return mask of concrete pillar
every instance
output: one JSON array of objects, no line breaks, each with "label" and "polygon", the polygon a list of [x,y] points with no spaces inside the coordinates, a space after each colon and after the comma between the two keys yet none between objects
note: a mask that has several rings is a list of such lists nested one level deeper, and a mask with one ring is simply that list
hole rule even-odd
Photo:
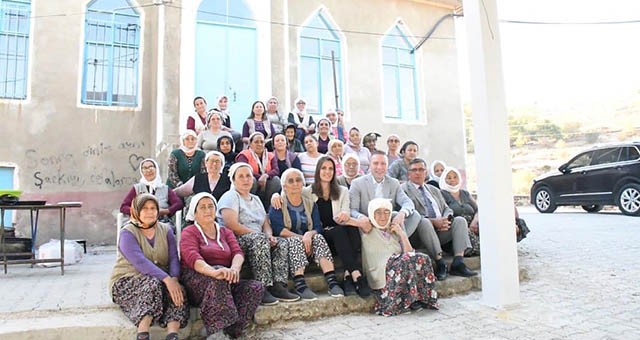
[{"label": "concrete pillar", "polygon": [[467,31],[467,39],[470,68],[469,67],[478,183],[478,196],[480,227],[483,303],[496,307],[519,303],[519,275],[516,243],[512,187],[511,160],[508,124],[505,102],[496,0],[464,0],[464,18]]}]

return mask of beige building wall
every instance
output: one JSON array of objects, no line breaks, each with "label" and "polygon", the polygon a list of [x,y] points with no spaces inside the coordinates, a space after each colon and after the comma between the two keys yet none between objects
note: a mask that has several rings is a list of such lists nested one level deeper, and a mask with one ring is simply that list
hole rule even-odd
[{"label": "beige building wall", "polygon": [[[83,208],[69,211],[67,221],[67,238],[85,238],[91,243],[115,243],[114,223],[122,198],[140,176],[136,167],[141,159],[151,156],[160,162],[162,178],[167,179],[166,158],[177,142],[185,121],[180,117],[191,107],[193,74],[187,74],[185,64],[193,55],[193,35],[183,33],[183,28],[195,25],[183,21],[190,16],[184,11],[194,11],[201,0],[175,0],[163,8],[153,5],[154,0],[137,0],[142,26],[139,99],[137,108],[90,106],[80,104],[84,42],[84,11],[89,0],[33,0],[30,42],[29,96],[25,101],[0,100],[0,111],[3,117],[0,132],[5,142],[0,145],[0,164],[16,165],[17,187],[24,191],[23,199],[43,199],[51,203],[62,201],[83,201]],[[412,122],[391,122],[384,120],[380,47],[382,35],[356,34],[347,31],[386,33],[400,18],[409,34],[419,37],[429,31],[440,17],[453,11],[447,1],[391,0],[316,1],[272,0],[269,12],[259,0],[250,0],[259,9],[260,28],[268,24],[262,16],[268,14],[272,23],[268,34],[258,34],[259,45],[271,46],[269,65],[260,65],[260,79],[268,79],[270,86],[259,85],[259,97],[264,99],[271,94],[279,97],[283,110],[290,110],[293,99],[298,95],[298,27],[321,7],[343,32],[344,88],[348,127],[356,125],[364,132],[377,131],[385,136],[378,143],[378,148],[387,149],[384,140],[389,133],[397,133],[405,140],[411,139],[422,145],[421,154],[429,160],[440,159],[464,169],[464,146],[463,123],[459,97],[456,48],[453,21],[445,20],[433,36],[449,39],[429,39],[417,53],[420,103],[420,120]],[[57,237],[57,215],[44,211],[40,217],[38,244]],[[18,234],[28,237],[28,214],[17,213]],[[55,16],[61,13],[77,13],[73,15]]]}]

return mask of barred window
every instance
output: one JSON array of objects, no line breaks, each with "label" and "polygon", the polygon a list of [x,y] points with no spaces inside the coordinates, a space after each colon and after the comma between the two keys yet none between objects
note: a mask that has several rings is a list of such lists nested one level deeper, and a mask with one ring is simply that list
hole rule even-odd
[{"label": "barred window", "polygon": [[13,99],[26,99],[27,95],[28,65],[31,6],[30,0],[0,0],[0,98]]},{"label": "barred window", "polygon": [[110,106],[136,106],[138,102],[140,35],[141,30],[140,17],[134,6],[127,0],[95,0],[88,4],[85,22],[85,38],[83,67],[82,104]]}]

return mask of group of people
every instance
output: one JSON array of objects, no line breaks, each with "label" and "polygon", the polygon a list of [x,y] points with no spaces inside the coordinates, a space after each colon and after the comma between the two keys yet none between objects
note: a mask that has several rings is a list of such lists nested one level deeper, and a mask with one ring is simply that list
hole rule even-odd
[{"label": "group of people", "polygon": [[[189,304],[200,307],[206,335],[223,333],[234,338],[240,336],[259,305],[317,299],[317,294],[308,287],[304,274],[311,261],[321,268],[330,296],[358,295],[363,298],[374,295],[376,314],[389,316],[438,307],[435,282],[453,275],[469,277],[477,274],[465,265],[464,256],[479,255],[478,210],[472,196],[462,188],[462,179],[457,169],[435,160],[428,169],[426,160],[418,158],[419,145],[411,140],[400,145],[400,137],[393,134],[387,138],[388,151],[384,152],[375,147],[380,134],[370,133],[361,138],[357,127],[345,131],[342,112],[330,111],[316,122],[305,110],[305,101],[298,98],[286,121],[279,112],[277,98],[255,103],[240,135],[231,129],[226,97],[221,96],[214,110],[207,111],[205,98],[194,98],[195,114],[187,120],[187,131],[181,137],[181,146],[170,154],[168,181],[162,183],[155,159],[145,159],[140,164],[141,178],[125,197],[120,210],[131,217],[121,230],[117,261],[112,274],[110,291],[115,302],[138,328],[138,339],[149,339],[149,325],[156,323],[167,327],[167,339],[177,339],[177,330],[187,324]],[[186,205],[188,226],[182,231],[178,248],[170,217]],[[515,237],[522,240],[528,231],[523,221],[517,223]],[[246,261],[250,279],[240,278],[240,271]],[[443,259],[443,250],[454,256],[450,265]],[[336,273],[335,257],[341,260],[342,270]],[[289,278],[293,280],[293,289],[288,289]]]}]

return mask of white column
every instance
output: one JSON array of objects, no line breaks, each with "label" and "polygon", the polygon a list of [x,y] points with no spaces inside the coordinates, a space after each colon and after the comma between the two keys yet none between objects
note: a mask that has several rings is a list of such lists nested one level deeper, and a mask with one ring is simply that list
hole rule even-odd
[{"label": "white column", "polygon": [[472,104],[476,162],[477,166],[479,215],[480,219],[481,258],[483,303],[491,306],[498,307],[519,303],[519,275],[515,231],[512,185],[511,162],[508,123],[505,101],[496,0],[464,0],[464,17],[467,33],[471,97]]}]

